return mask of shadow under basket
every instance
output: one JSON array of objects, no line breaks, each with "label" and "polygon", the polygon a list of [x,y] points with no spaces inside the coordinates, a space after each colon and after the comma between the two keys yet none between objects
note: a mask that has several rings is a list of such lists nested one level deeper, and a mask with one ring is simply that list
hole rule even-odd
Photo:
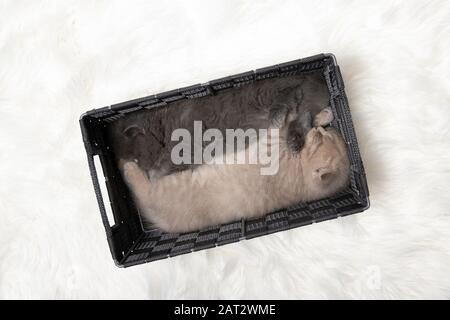
[{"label": "shadow under basket", "polygon": [[[315,56],[263,68],[196,85],[138,99],[87,112],[80,117],[81,129],[94,188],[112,256],[117,266],[124,267],[140,264],[264,235],[364,211],[369,208],[369,194],[366,179],[341,75],[334,54],[321,54]],[[212,227],[195,232],[179,234],[165,233],[158,229],[148,230],[144,228],[135,205],[117,167],[111,147],[107,144],[105,129],[109,123],[139,110],[158,108],[183,99],[195,99],[210,95],[220,94],[221,90],[236,90],[248,84],[265,79],[291,76],[313,71],[322,71],[328,86],[331,107],[335,116],[332,125],[339,130],[347,143],[351,166],[350,185],[348,189],[329,198],[295,205],[289,208],[270,213],[260,218],[244,220]],[[107,192],[110,203],[103,203]],[[104,185],[100,185],[99,178],[102,173],[104,178],[100,177]],[[93,159],[98,158],[98,162]]]}]

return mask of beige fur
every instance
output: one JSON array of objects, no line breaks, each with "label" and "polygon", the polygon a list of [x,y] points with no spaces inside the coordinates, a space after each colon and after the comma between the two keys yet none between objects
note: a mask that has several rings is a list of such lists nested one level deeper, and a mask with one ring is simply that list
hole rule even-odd
[{"label": "beige fur", "polygon": [[[281,133],[280,144],[279,170],[277,174],[265,176],[260,174],[260,165],[237,164],[229,165],[203,165],[193,171],[189,170],[163,177],[156,181],[150,181],[147,174],[133,161],[123,163],[123,171],[124,177],[136,200],[140,213],[144,220],[167,232],[184,232],[198,230],[208,226],[231,222],[243,218],[250,218],[260,216],[276,209],[283,208],[299,202],[323,198],[332,195],[347,185],[349,174],[349,162],[345,144],[338,132],[331,128],[327,130],[321,127],[315,127],[308,132],[304,148],[298,153],[293,153],[288,149]],[[255,152],[256,148],[253,144],[246,152]],[[320,119],[316,118],[315,123],[324,123]],[[322,112],[322,116],[331,116]]]}]

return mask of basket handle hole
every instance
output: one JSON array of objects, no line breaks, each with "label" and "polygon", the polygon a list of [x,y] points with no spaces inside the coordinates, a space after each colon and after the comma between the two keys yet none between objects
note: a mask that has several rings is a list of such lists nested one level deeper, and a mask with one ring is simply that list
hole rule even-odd
[{"label": "basket handle hole", "polygon": [[101,161],[99,155],[94,155],[94,164],[99,183],[101,193],[108,222],[110,227],[113,227],[115,223],[114,215],[113,215],[111,202],[107,188],[106,181],[106,179],[103,173]]}]

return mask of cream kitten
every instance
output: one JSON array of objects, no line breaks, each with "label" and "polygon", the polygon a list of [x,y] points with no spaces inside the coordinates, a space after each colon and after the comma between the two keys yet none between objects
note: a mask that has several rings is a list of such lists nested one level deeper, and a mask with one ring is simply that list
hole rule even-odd
[{"label": "cream kitten", "polygon": [[[142,170],[135,161],[122,161],[122,170],[125,181],[131,190],[142,218],[164,231],[178,233],[198,230],[208,226],[227,223],[245,218],[250,218],[264,215],[274,210],[287,207],[296,203],[328,197],[345,187],[348,183],[350,166],[345,143],[339,133],[333,128],[325,129],[321,126],[329,123],[332,119],[331,110],[327,109],[317,115],[314,121],[315,126],[307,134],[304,147],[298,152],[293,152],[288,146],[286,139],[286,130],[280,130],[279,151],[279,169],[276,175],[260,175],[261,165],[249,164],[217,165],[213,164],[203,165],[193,170],[188,170],[162,177],[155,181],[150,181],[146,172]],[[245,152],[255,152],[256,148],[254,143]]]}]

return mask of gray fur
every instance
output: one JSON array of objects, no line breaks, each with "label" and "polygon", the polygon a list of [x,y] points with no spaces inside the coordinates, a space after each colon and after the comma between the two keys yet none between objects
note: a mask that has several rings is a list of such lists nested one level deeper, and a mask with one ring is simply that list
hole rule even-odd
[{"label": "gray fur", "polygon": [[266,129],[270,127],[279,127],[289,116],[290,124],[288,132],[289,147],[293,150],[299,151],[303,146],[306,134],[311,127],[311,118],[328,105],[329,94],[322,72],[313,72],[289,77],[263,80],[237,88],[228,89],[220,92],[215,95],[189,100],[183,100],[172,103],[167,106],[153,110],[144,110],[132,113],[114,122],[108,126],[108,138],[117,159],[123,159],[136,160],[145,171],[163,175],[194,168],[198,165],[190,164],[174,165],[170,159],[170,152],[176,143],[171,140],[172,131],[177,128],[184,128],[193,133],[193,121],[202,120],[205,129],[216,128],[220,130],[242,128]]}]

